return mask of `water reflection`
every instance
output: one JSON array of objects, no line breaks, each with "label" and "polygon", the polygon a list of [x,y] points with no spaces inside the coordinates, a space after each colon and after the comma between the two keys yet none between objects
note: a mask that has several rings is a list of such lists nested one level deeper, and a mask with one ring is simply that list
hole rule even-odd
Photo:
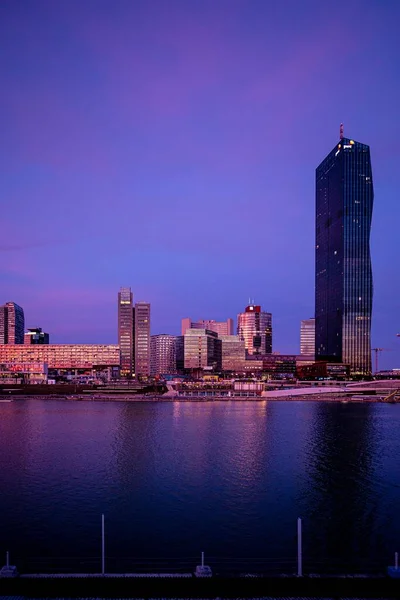
[{"label": "water reflection", "polygon": [[32,401],[0,405],[0,527],[3,542],[16,554],[97,556],[100,546],[100,513],[106,513],[107,556],[158,557],[197,557],[201,549],[209,555],[233,560],[237,557],[289,558],[292,565],[296,552],[295,526],[298,515],[304,518],[305,559],[314,564],[319,560],[349,562],[356,556],[366,560],[384,559],[395,550],[400,530],[398,468],[400,411],[398,406],[307,403],[303,402],[111,403]]},{"label": "water reflection", "polygon": [[307,479],[304,484],[305,549],[310,559],[334,563],[339,560],[342,564],[361,563],[380,554],[379,541],[376,535],[379,497],[374,486],[375,471],[379,468],[380,461],[376,451],[375,431],[373,415],[374,406],[366,404],[339,404],[331,405],[314,403],[315,419],[305,449],[308,464]]}]

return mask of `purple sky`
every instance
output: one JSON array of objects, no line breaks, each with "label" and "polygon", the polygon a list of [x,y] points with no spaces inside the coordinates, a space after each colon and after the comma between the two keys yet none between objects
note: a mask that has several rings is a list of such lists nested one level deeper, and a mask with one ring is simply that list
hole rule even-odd
[{"label": "purple sky", "polygon": [[237,316],[251,296],[273,315],[274,351],[299,352],[299,321],[314,312],[314,169],[338,141],[340,121],[345,123],[345,135],[371,146],[375,191],[372,244],[375,289],[373,344],[392,350],[381,356],[381,367],[400,366],[400,294],[399,271],[400,237],[399,167],[400,45],[398,40],[399,0],[338,0],[334,2],[286,0],[31,0],[3,0],[0,5],[1,225],[0,303],[13,300],[24,307],[27,327],[40,326],[49,331],[53,342],[116,342],[116,297],[120,285],[131,286],[136,300],[146,300],[152,303],[152,333],[179,333],[181,317],[224,319]]}]

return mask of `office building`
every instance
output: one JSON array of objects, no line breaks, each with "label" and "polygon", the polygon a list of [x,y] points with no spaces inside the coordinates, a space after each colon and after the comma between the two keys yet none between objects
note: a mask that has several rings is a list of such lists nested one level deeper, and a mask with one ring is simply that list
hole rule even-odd
[{"label": "office building", "polygon": [[41,328],[32,328],[27,330],[27,331],[24,335],[24,344],[30,345],[33,344],[49,344],[49,334],[44,332],[43,332]]},{"label": "office building", "polygon": [[314,356],[315,350],[315,319],[313,318],[301,320],[300,335],[300,354],[307,356]]},{"label": "office building", "polygon": [[350,365],[352,373],[371,374],[371,347],[370,338],[373,288],[370,249],[370,234],[374,196],[369,146],[344,137],[341,127],[341,139],[316,169],[316,269],[315,326],[316,330],[315,357],[319,361],[344,363]]},{"label": "office building", "polygon": [[150,374],[153,376],[158,376],[162,374],[174,374],[177,372],[176,361],[176,344],[177,340],[176,336],[165,334],[158,335],[152,335],[150,343]]},{"label": "office building", "polygon": [[212,320],[199,320],[194,322],[189,318],[183,318],[181,324],[181,334],[184,335],[188,329],[206,329],[210,331],[213,331],[219,335],[217,336],[228,335],[234,335],[234,326],[233,319],[229,318],[225,322],[220,322]]},{"label": "office building", "polygon": [[24,343],[24,334],[25,326],[24,311],[20,306],[13,302],[8,302],[0,307],[0,344],[7,344],[12,345]]},{"label": "office building", "polygon": [[118,343],[120,348],[121,358],[121,376],[130,377],[134,371],[134,319],[133,296],[131,288],[121,287],[118,296]]},{"label": "office building", "polygon": [[218,335],[214,331],[202,329],[187,329],[184,337],[184,368],[191,370],[212,370],[217,371],[221,370],[221,340],[218,339]]},{"label": "office building", "polygon": [[238,314],[238,325],[237,332],[241,340],[244,341],[246,350],[249,355],[264,355],[272,352],[272,314],[262,311],[260,305],[248,305],[243,313]]},{"label": "office building", "polygon": [[244,341],[240,339],[240,337],[236,335],[221,335],[219,337],[221,341],[221,351],[222,371],[237,372],[241,372],[245,370],[245,366],[246,350]]},{"label": "office building", "polygon": [[134,318],[135,316],[134,335],[134,352],[135,376],[139,378],[148,377],[150,376],[150,304],[145,302],[139,302],[135,304]]}]

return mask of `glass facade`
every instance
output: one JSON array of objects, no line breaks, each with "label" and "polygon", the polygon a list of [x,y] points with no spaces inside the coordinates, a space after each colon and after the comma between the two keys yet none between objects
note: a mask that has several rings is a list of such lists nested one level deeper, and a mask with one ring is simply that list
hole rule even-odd
[{"label": "glass facade", "polygon": [[23,308],[13,302],[9,302],[0,307],[0,344],[8,344],[12,345],[24,343],[24,339],[25,321]]},{"label": "glass facade", "polygon": [[212,331],[203,329],[188,329],[184,336],[184,369],[196,369],[221,370],[221,341],[216,333]]},{"label": "glass facade", "polygon": [[309,318],[311,319],[302,320],[300,330],[300,355],[314,356],[315,350],[315,318]]},{"label": "glass facade", "polygon": [[344,137],[316,169],[316,289],[316,326],[315,355],[317,360],[349,364],[353,373],[371,374],[371,346],[370,339],[373,287],[370,251],[370,234],[373,205],[373,182],[369,146]]},{"label": "glass facade", "polygon": [[135,373],[136,377],[148,377],[150,374],[150,304],[145,302],[139,302],[135,304],[135,347],[134,357],[135,367]]},{"label": "glass facade", "polygon": [[243,340],[241,340],[239,336],[229,335],[221,335],[220,338],[222,346],[222,371],[240,372],[244,370],[246,352],[245,348],[245,344]]},{"label": "glass facade", "polygon": [[133,355],[134,351],[134,320],[133,295],[130,288],[121,288],[118,294],[118,339],[121,355],[121,376],[132,376],[134,365]]},{"label": "glass facade", "polygon": [[27,329],[29,330],[24,334],[24,344],[49,344],[49,334],[44,332],[39,328]]},{"label": "glass facade", "polygon": [[238,314],[238,327],[237,332],[240,338],[245,343],[245,347],[249,355],[260,355],[267,354],[272,352],[272,314],[261,311],[261,307],[257,305],[250,305],[245,308],[245,312]]}]

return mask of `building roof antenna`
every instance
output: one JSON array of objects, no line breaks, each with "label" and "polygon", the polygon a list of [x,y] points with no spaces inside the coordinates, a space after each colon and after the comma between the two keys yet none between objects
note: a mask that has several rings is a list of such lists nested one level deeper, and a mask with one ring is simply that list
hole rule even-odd
[{"label": "building roof antenna", "polygon": [[342,122],[340,125],[340,139],[341,141],[344,137],[344,126]]}]

